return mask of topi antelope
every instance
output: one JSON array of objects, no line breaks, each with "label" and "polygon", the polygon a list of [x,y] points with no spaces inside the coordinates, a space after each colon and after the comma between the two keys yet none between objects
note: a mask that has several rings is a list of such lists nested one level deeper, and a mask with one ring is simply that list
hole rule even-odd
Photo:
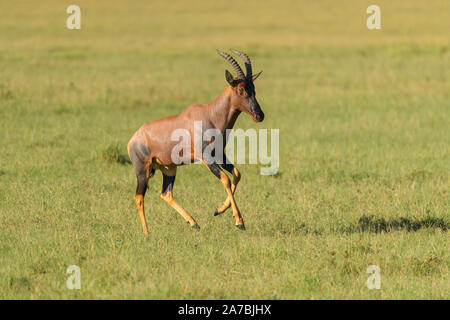
[{"label": "topi antelope", "polygon": [[[229,62],[237,74],[235,79],[227,69],[224,76],[229,85],[215,100],[208,104],[192,104],[180,114],[163,118],[144,125],[133,135],[128,144],[128,152],[137,176],[137,187],[134,200],[138,210],[144,233],[148,233],[144,210],[144,199],[149,179],[158,168],[163,174],[163,185],[160,197],[177,211],[194,229],[199,229],[198,225],[190,214],[175,201],[172,193],[178,164],[172,160],[172,151],[177,142],[171,139],[172,132],[177,129],[184,129],[194,135],[194,122],[201,121],[203,129],[217,129],[226,141],[226,129],[232,129],[241,111],[249,114],[256,123],[264,120],[264,114],[256,100],[254,82],[262,72],[253,75],[251,62],[248,56],[244,53],[231,49],[232,52],[238,55],[243,59],[246,71],[246,76],[240,66],[231,55],[217,50],[220,55]],[[183,155],[190,159],[190,163],[199,160],[221,181],[226,190],[228,196],[224,203],[216,209],[214,216],[221,214],[231,206],[237,227],[241,230],[245,230],[244,222],[234,198],[234,193],[240,178],[240,173],[226,157],[223,151],[223,161],[217,161],[213,158],[205,159],[203,152],[197,153],[192,147],[191,155]],[[202,150],[215,142],[212,140],[201,145]],[[232,183],[222,169],[228,171],[233,177]]]}]

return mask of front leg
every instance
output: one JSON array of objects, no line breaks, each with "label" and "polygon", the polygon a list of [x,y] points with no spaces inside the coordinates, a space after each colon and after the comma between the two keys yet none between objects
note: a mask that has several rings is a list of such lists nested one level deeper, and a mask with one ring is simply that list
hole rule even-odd
[{"label": "front leg", "polygon": [[234,198],[231,186],[230,180],[220,167],[213,159],[208,159],[211,161],[205,161],[205,159],[202,159],[203,164],[218,178],[219,178],[227,192],[228,196],[230,200],[233,212],[236,222],[236,227],[242,230],[245,230],[245,227],[243,219],[237,206]]},{"label": "front leg", "polygon": [[[232,194],[234,195],[238,182],[239,184],[240,178],[241,178],[240,173],[236,167],[234,167],[234,165],[230,163],[224,153],[224,160],[222,165],[221,163],[221,167],[233,175],[233,181],[231,187]],[[230,199],[229,195],[222,205],[217,208],[214,214],[214,216],[221,214],[227,210],[231,205],[231,197]]]}]

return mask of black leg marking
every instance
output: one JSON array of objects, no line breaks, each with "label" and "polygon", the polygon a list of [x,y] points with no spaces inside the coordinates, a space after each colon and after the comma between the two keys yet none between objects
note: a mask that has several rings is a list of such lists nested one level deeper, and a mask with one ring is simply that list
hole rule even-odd
[{"label": "black leg marking", "polygon": [[224,152],[223,155],[223,159],[221,164],[220,165],[223,169],[232,174],[233,172],[234,166],[227,158]]},{"label": "black leg marking", "polygon": [[212,163],[214,164],[208,164],[208,166],[210,170],[216,177],[220,179],[221,178],[220,173],[222,171],[217,163]]},{"label": "black leg marking", "polygon": [[221,165],[223,169],[232,174],[234,169],[234,165],[232,164],[227,164],[225,163]]},{"label": "black leg marking", "polygon": [[163,179],[162,194],[165,195],[166,195],[168,191],[172,191],[173,189],[173,187],[175,180],[176,175],[172,176],[168,176],[163,173]]},{"label": "black leg marking", "polygon": [[220,173],[223,171],[213,158],[209,157],[208,157],[204,159],[205,163],[208,168],[216,177],[220,179],[221,177]]},{"label": "black leg marking", "polygon": [[148,184],[147,183],[147,177],[146,179],[147,169],[145,163],[146,158],[150,152],[150,148],[147,147],[138,143],[134,143],[129,150],[129,156],[135,170],[137,178],[137,185],[136,194],[145,196]]},{"label": "black leg marking", "polygon": [[140,173],[137,177],[137,185],[136,194],[139,195],[145,196],[145,195],[147,188],[147,183],[146,174],[144,173]]}]

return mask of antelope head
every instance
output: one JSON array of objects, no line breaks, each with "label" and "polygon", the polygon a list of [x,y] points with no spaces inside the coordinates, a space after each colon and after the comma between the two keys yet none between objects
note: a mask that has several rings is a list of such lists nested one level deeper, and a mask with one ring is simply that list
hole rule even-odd
[{"label": "antelope head", "polygon": [[230,63],[237,74],[235,78],[227,69],[225,72],[225,76],[227,81],[231,87],[233,93],[231,99],[232,106],[241,111],[250,115],[255,122],[262,122],[264,118],[264,114],[259,104],[256,99],[256,95],[255,91],[254,82],[262,72],[262,71],[254,75],[252,73],[252,67],[250,59],[245,53],[233,49],[229,49],[234,53],[242,58],[244,62],[246,70],[246,76],[239,65],[232,56],[224,52],[217,50],[220,55]]}]

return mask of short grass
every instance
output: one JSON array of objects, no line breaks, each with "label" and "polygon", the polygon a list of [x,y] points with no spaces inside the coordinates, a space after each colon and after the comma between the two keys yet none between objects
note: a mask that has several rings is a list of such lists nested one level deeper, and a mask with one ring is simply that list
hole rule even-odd
[{"label": "short grass", "polygon": [[[124,1],[13,1],[0,0],[0,299],[55,299],[143,299],[351,299],[445,299],[450,297],[449,209],[450,75],[450,13],[448,1],[376,1],[381,8],[382,30],[368,31],[365,10],[373,1],[225,1]],[[225,88],[224,69],[229,68],[214,50],[234,47],[250,53],[256,71],[265,70],[256,84],[258,97],[267,119],[259,125],[242,115],[235,128],[280,128],[280,172],[275,176],[259,176],[259,165],[241,165],[242,178],[235,195],[249,230],[242,232],[235,228],[231,212],[213,218],[214,210],[227,196],[218,180],[200,164],[180,168],[174,192],[176,199],[195,217],[202,229],[193,233],[176,212],[158,198],[162,182],[160,172],[151,180],[145,203],[151,234],[144,238],[132,198],[135,190],[135,175],[126,155],[126,142],[141,124],[181,111],[192,102],[209,102]],[[82,31],[68,31],[65,26],[67,5],[76,2],[82,9]],[[66,290],[67,266],[81,266],[82,290]],[[381,290],[368,290],[366,268],[373,263],[381,268]]]}]

